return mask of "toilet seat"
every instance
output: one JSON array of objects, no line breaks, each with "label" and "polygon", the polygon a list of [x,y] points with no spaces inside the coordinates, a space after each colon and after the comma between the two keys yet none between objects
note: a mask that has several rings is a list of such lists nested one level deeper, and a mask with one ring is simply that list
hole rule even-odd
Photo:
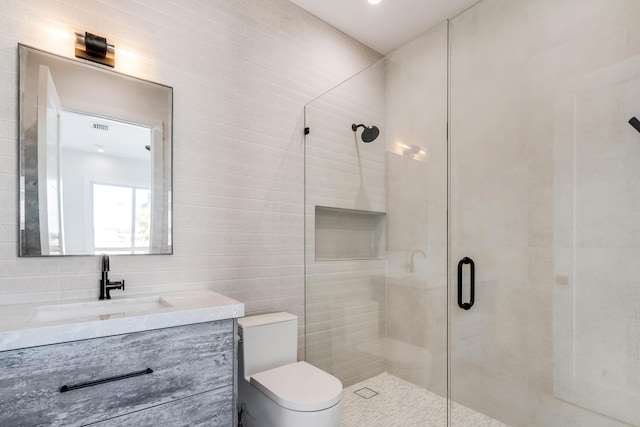
[{"label": "toilet seat", "polygon": [[307,412],[324,410],[338,404],[342,397],[342,383],[335,377],[305,362],[301,361],[272,369],[255,374],[250,377],[250,383],[276,403],[285,408],[297,411]]}]

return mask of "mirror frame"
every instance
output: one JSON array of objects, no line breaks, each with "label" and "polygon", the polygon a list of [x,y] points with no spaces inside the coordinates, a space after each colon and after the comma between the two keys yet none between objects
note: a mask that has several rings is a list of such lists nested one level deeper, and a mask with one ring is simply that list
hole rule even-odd
[{"label": "mirror frame", "polygon": [[[25,93],[27,82],[25,76],[27,72],[26,67],[26,61],[29,53],[43,55],[57,61],[61,61],[80,70],[89,70],[93,73],[105,73],[110,76],[124,79],[125,85],[138,82],[144,84],[146,89],[154,87],[167,90],[167,111],[155,117],[160,117],[164,126],[162,140],[163,153],[161,158],[163,165],[163,184],[160,191],[163,198],[163,204],[166,209],[162,214],[167,219],[162,221],[162,244],[154,253],[152,248],[153,242],[150,242],[149,252],[143,253],[113,253],[119,255],[172,255],[174,243],[173,228],[174,205],[173,174],[173,87],[163,84],[143,79],[115,71],[109,67],[90,62],[85,62],[52,53],[20,43],[18,43],[18,81],[19,111],[18,124],[19,128],[18,149],[18,189],[17,200],[18,204],[17,239],[18,257],[56,257],[79,256],[95,256],[97,253],[56,253],[52,254],[28,253],[26,226],[25,183],[26,172],[25,161],[27,157],[27,139],[25,126],[34,127],[33,123],[26,123],[25,110],[26,104]],[[127,122],[126,118],[120,117],[110,117],[100,113],[90,113],[96,116],[102,115],[109,119]],[[32,147],[29,150],[39,162],[37,150]],[[35,120],[35,128],[38,124],[38,113],[36,107]],[[36,131],[36,147],[38,140]],[[100,104],[92,101],[94,105]],[[153,195],[153,182],[151,185]],[[169,128],[167,133],[167,124]]]}]

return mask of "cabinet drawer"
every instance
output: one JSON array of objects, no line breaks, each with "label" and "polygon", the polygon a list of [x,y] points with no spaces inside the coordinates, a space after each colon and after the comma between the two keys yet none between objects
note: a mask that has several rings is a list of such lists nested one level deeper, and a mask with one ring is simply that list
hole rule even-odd
[{"label": "cabinet drawer", "polygon": [[[59,344],[9,351],[0,353],[0,425],[15,426],[50,425],[83,425],[122,415],[232,384],[233,380],[233,319]],[[73,386],[142,371],[151,368],[152,373],[77,389],[61,393],[60,388],[64,385]]]},{"label": "cabinet drawer", "polygon": [[130,427],[153,426],[188,427],[198,426],[217,427],[228,427],[233,425],[233,389],[231,385],[222,388],[165,404],[142,411],[132,413],[94,424],[95,427]]}]

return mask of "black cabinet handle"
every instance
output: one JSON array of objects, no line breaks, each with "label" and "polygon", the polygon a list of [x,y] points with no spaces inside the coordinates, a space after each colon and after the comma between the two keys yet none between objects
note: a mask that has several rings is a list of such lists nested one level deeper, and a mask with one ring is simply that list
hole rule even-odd
[{"label": "black cabinet handle", "polygon": [[[474,305],[475,278],[475,268],[473,260],[467,257],[463,257],[459,262],[457,271],[458,279],[458,305],[461,309],[468,310]],[[465,264],[470,264],[470,298],[469,302],[465,303],[462,302],[462,269]]]},{"label": "black cabinet handle", "polygon": [[147,368],[147,369],[126,374],[89,382],[75,385],[64,385],[58,390],[62,393],[74,390],[93,386],[106,383],[120,380],[149,374],[153,373],[153,369]]}]

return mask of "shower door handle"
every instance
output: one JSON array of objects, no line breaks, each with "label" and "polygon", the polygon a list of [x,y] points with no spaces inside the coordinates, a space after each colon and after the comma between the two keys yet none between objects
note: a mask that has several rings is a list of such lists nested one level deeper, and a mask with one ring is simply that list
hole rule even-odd
[{"label": "shower door handle", "polygon": [[[461,309],[468,310],[474,305],[475,278],[475,268],[473,260],[467,257],[465,257],[459,261],[458,266],[457,272],[458,278],[458,305]],[[469,302],[465,303],[462,302],[462,269],[465,264],[470,264],[470,298]]]}]

